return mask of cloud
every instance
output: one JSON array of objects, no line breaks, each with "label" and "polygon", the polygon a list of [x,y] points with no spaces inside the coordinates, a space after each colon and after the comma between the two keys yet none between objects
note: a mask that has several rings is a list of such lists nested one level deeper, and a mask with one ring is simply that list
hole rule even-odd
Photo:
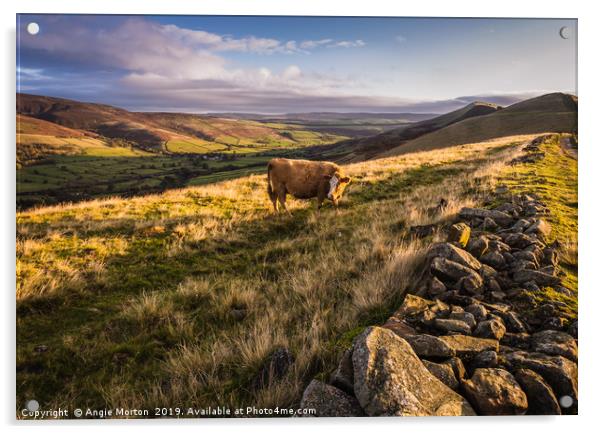
[{"label": "cloud", "polygon": [[362,47],[366,45],[366,43],[362,40],[357,40],[353,41],[338,41],[328,45],[328,47],[333,48],[343,48]]},{"label": "cloud", "polygon": [[402,44],[406,42],[407,42],[407,38],[405,36],[401,35],[397,35],[395,38],[396,42]]}]

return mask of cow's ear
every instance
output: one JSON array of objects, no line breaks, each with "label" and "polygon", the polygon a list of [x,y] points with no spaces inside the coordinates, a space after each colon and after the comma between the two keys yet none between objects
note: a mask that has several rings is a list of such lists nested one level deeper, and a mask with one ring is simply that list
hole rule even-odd
[{"label": "cow's ear", "polygon": [[352,180],[348,177],[344,177],[340,179],[340,182],[343,183],[348,183]]}]

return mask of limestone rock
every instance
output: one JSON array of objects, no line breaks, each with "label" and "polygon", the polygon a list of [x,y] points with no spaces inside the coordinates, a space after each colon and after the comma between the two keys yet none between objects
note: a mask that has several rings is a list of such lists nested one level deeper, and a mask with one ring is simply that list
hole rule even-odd
[{"label": "limestone rock", "polygon": [[388,415],[411,416],[444,415],[475,415],[474,411],[465,399],[446,386],[429,372],[414,352],[409,344],[389,330],[377,327],[369,327],[355,339],[353,354],[354,376],[354,388],[355,394],[363,409],[369,416]]},{"label": "limestone rock", "polygon": [[404,339],[409,343],[416,354],[421,357],[451,357],[455,355],[455,351],[445,342],[438,337],[426,334],[418,334],[405,336]]},{"label": "limestone rock", "polygon": [[301,401],[300,408],[305,409],[316,409],[316,414],[310,416],[325,417],[340,417],[363,416],[364,414],[357,400],[353,397],[338,389],[317,380],[313,380],[305,390]]},{"label": "limestone rock", "polygon": [[544,237],[549,235],[551,231],[551,226],[544,220],[539,219],[525,230],[525,234],[529,234],[533,233],[537,235]]},{"label": "limestone rock", "polygon": [[330,380],[331,384],[348,393],[353,395],[353,374],[352,353],[352,349],[347,349],[343,355],[336,370],[332,374]]},{"label": "limestone rock", "polygon": [[479,322],[475,328],[474,335],[478,337],[485,338],[500,340],[504,335],[506,330],[504,322],[497,318],[492,319]]},{"label": "limestone rock", "polygon": [[482,256],[487,250],[489,245],[489,242],[487,238],[483,236],[479,236],[479,237],[471,239],[467,245],[467,249],[474,257],[478,258]]},{"label": "limestone rock", "polygon": [[451,335],[449,336],[442,336],[438,338],[443,341],[451,348],[454,350],[457,355],[461,357],[466,356],[471,357],[480,352],[488,350],[499,351],[499,344],[497,340],[491,339],[486,339],[463,335]]},{"label": "limestone rock", "polygon": [[472,269],[450,260],[436,256],[433,260],[430,267],[432,274],[439,278],[444,282],[450,282],[454,283],[466,276],[471,276],[477,282],[482,282],[482,279],[478,273]]},{"label": "limestone rock", "polygon": [[541,375],[552,388],[557,396],[562,396],[566,395],[576,400],[578,391],[577,386],[577,365],[573,362],[561,356],[550,356],[540,353],[530,353],[523,351],[510,352],[504,355],[505,363],[513,369],[526,368],[530,369]]},{"label": "limestone rock", "polygon": [[467,247],[466,246],[470,237],[471,229],[467,224],[463,223],[457,223],[450,227],[447,239],[448,242],[452,243],[456,242],[463,247]]},{"label": "limestone rock", "polygon": [[446,332],[453,332],[465,334],[470,334],[471,330],[470,326],[465,322],[461,320],[451,319],[444,319],[438,318],[434,320],[434,325],[439,329]]},{"label": "limestone rock", "polygon": [[514,272],[513,277],[516,282],[520,284],[532,281],[539,285],[546,286],[552,286],[560,284],[560,278],[536,270],[524,269]]},{"label": "limestone rock", "polygon": [[463,382],[463,388],[468,399],[475,407],[480,414],[489,415],[520,415],[526,412],[528,405],[527,397],[514,378],[509,372],[498,368],[481,368],[476,370],[471,379]]},{"label": "limestone rock", "polygon": [[459,212],[459,216],[464,219],[483,218],[481,219],[490,218],[498,224],[502,226],[506,226],[512,223],[514,219],[507,213],[495,210],[491,210],[475,208],[462,208]]},{"label": "limestone rock", "polygon": [[438,379],[444,384],[454,390],[458,389],[459,383],[455,375],[452,367],[448,364],[431,362],[427,360],[421,360],[430,373]]},{"label": "limestone rock", "polygon": [[561,415],[561,410],[553,391],[540,375],[529,369],[518,369],[513,375],[527,396],[528,404],[528,410],[527,414],[534,415]]},{"label": "limestone rock", "polygon": [[477,271],[481,268],[480,262],[468,252],[448,242],[446,243],[438,243],[433,245],[429,251],[428,256],[430,258],[441,257]]},{"label": "limestone rock", "polygon": [[550,355],[559,355],[573,361],[577,361],[577,345],[574,338],[567,333],[551,330],[545,330],[532,335],[531,340],[531,346],[534,351],[544,353]]}]

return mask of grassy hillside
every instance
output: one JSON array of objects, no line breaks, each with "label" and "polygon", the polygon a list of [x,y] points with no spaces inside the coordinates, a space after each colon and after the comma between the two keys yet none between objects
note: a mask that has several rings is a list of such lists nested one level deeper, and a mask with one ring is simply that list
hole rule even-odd
[{"label": "grassy hillside", "polygon": [[[526,137],[511,137],[492,141],[350,165],[346,169],[353,181],[338,213],[328,206],[315,215],[313,202],[292,201],[292,217],[270,215],[264,175],[129,199],[114,198],[20,212],[17,216],[17,404],[34,396],[43,406],[152,408],[156,406],[194,406],[221,405],[294,406],[311,377],[332,369],[342,350],[362,325],[382,322],[398,305],[404,292],[414,283],[416,268],[430,239],[416,240],[407,235],[411,225],[447,221],[461,207],[480,203],[500,177],[509,176],[504,162],[515,156]],[[263,363],[276,347],[287,347],[296,359],[282,380],[263,386],[257,380]],[[443,214],[434,216],[427,211],[444,196],[450,204]]]},{"label": "grassy hillside", "polygon": [[357,162],[372,158],[397,146],[400,144],[466,119],[485,115],[496,111],[500,109],[498,105],[482,102],[474,102],[460,109],[435,117],[417,122],[404,126],[370,137],[345,141],[339,143],[332,147],[333,153],[338,153],[343,155],[337,160],[343,162]]},{"label": "grassy hillside", "polygon": [[381,154],[381,156],[390,156],[440,148],[465,143],[481,141],[504,136],[518,134],[531,134],[549,132],[564,132],[571,133],[577,131],[577,98],[571,95],[559,93],[554,93],[524,101],[487,115],[466,119],[399,145],[392,149]]},{"label": "grassy hillside", "polygon": [[72,129],[80,130],[99,135],[106,138],[124,142],[128,145],[147,151],[156,152],[187,153],[228,152],[256,152],[285,147],[298,147],[331,143],[345,138],[344,136],[314,131],[303,131],[303,126],[283,124],[271,125],[249,120],[219,118],[214,116],[172,113],[140,113],[100,104],[82,102],[50,97],[22,94],[17,94],[17,113]]}]

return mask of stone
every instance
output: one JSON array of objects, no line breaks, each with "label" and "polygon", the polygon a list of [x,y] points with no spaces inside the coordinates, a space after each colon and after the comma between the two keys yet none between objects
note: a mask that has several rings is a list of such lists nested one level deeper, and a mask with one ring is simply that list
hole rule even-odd
[{"label": "stone", "polygon": [[531,226],[531,222],[525,219],[519,219],[511,228],[512,233],[513,232],[522,232],[530,226]]},{"label": "stone", "polygon": [[324,417],[344,417],[363,416],[364,412],[355,397],[349,395],[337,388],[329,385],[317,380],[312,380],[304,392],[302,398],[300,406],[301,409],[315,409],[316,413],[309,416]]},{"label": "stone", "polygon": [[476,238],[471,238],[466,247],[468,251],[475,257],[478,258],[482,256],[487,250],[489,245],[489,241],[485,236],[480,236]]},{"label": "stone", "polygon": [[498,340],[481,338],[463,335],[450,335],[448,336],[442,336],[438,337],[443,341],[460,357],[471,357],[480,352],[488,350],[498,351],[499,347]]},{"label": "stone", "polygon": [[560,284],[560,278],[535,270],[525,269],[514,272],[513,277],[516,282],[520,284],[532,281],[539,285],[546,286],[552,286]]},{"label": "stone", "polygon": [[462,361],[459,357],[452,357],[442,362],[442,363],[451,367],[454,373],[455,377],[459,380],[466,378],[466,370],[464,365]]},{"label": "stone", "polygon": [[473,275],[469,275],[461,278],[458,283],[458,286],[466,293],[473,295],[481,294],[484,289],[482,277]]},{"label": "stone", "polygon": [[507,244],[512,248],[523,249],[530,245],[536,241],[530,236],[522,233],[510,233],[505,236],[504,241]]},{"label": "stone", "polygon": [[495,223],[502,226],[506,226],[512,223],[514,219],[508,214],[500,211],[475,208],[462,208],[459,212],[459,216],[464,219],[483,218],[481,219],[490,218],[495,221]]},{"label": "stone", "polygon": [[473,276],[475,281],[482,281],[482,279],[478,273],[472,269],[450,260],[439,257],[433,259],[430,266],[431,273],[440,279],[444,282],[450,282],[454,283],[466,276]]},{"label": "stone", "polygon": [[428,369],[430,373],[451,389],[455,390],[458,388],[459,384],[458,380],[455,375],[452,367],[448,364],[431,362],[427,360],[422,360],[424,366]]},{"label": "stone", "polygon": [[425,238],[425,237],[434,235],[437,231],[437,225],[433,224],[428,224],[430,225],[419,225],[410,227],[409,232],[413,235],[418,238]]},{"label": "stone", "polygon": [[479,414],[488,415],[520,415],[525,413],[528,407],[527,397],[514,378],[509,372],[498,368],[478,368],[470,379],[462,383],[465,394]]},{"label": "stone", "polygon": [[573,362],[561,356],[549,356],[542,353],[530,353],[523,351],[517,351],[504,354],[504,363],[514,370],[521,368],[527,368],[532,370],[541,375],[552,388],[556,396],[562,396],[566,395],[576,400],[578,395],[577,382],[578,378],[577,369],[577,365]]},{"label": "stone", "polygon": [[507,331],[514,333],[523,333],[527,331],[527,325],[522,321],[517,313],[513,311],[508,312],[500,314],[504,321]]},{"label": "stone", "polygon": [[475,318],[473,314],[469,312],[461,311],[463,312],[451,312],[449,315],[449,319],[454,320],[459,320],[465,322],[470,328],[471,329],[475,327],[476,326],[476,322]]},{"label": "stone", "polygon": [[354,340],[353,358],[355,395],[364,411],[370,416],[423,416],[436,415],[440,416],[475,415],[474,411],[467,401],[432,375],[416,355],[410,344],[389,330],[378,327],[369,327]]},{"label": "stone", "polygon": [[573,338],[577,339],[578,337],[578,320],[574,320],[568,328],[567,331]]},{"label": "stone", "polygon": [[534,223],[525,230],[525,234],[534,234],[538,236],[544,237],[548,236],[551,232],[551,228],[550,224],[545,221],[541,219],[537,219]]},{"label": "stone", "polygon": [[528,404],[528,409],[527,414],[534,415],[561,415],[561,410],[553,391],[543,378],[535,372],[529,369],[518,369],[513,375],[527,396]]},{"label": "stone", "polygon": [[488,251],[487,253],[483,254],[480,258],[481,261],[497,270],[501,270],[505,268],[506,264],[506,261],[502,253],[498,251]]},{"label": "stone", "polygon": [[430,259],[438,257],[444,258],[479,272],[481,266],[480,262],[468,252],[459,248],[452,244],[447,242],[448,243],[436,243],[429,249],[428,258]]},{"label": "stone", "polygon": [[395,314],[396,316],[400,315],[402,318],[406,316],[412,316],[429,309],[435,302],[410,294],[406,294],[402,305]]},{"label": "stone", "polygon": [[472,314],[475,320],[478,321],[484,320],[487,316],[488,312],[486,308],[482,305],[477,303],[473,303],[465,308],[465,312],[466,311]]},{"label": "stone", "polygon": [[273,382],[283,378],[294,361],[294,356],[287,348],[282,347],[276,348],[263,364],[254,382],[256,387],[259,388],[269,387]]},{"label": "stone", "polygon": [[486,231],[495,231],[499,229],[499,225],[490,217],[487,217],[483,219],[482,228]]},{"label": "stone", "polygon": [[424,334],[418,334],[414,335],[408,335],[403,338],[409,343],[416,354],[421,357],[451,357],[455,355],[455,351],[445,342],[436,336]]},{"label": "stone", "polygon": [[534,351],[551,355],[559,355],[573,361],[577,361],[577,355],[578,349],[574,338],[567,333],[551,330],[546,330],[536,333],[531,336],[531,346]]},{"label": "stone", "polygon": [[337,368],[332,374],[330,379],[330,383],[340,389],[350,394],[353,394],[353,374],[352,353],[352,349],[347,349],[340,360]]},{"label": "stone", "polygon": [[429,287],[428,292],[431,296],[440,294],[446,291],[447,291],[447,289],[445,285],[438,278],[434,277],[430,280],[429,285]]},{"label": "stone", "polygon": [[461,320],[447,319],[436,318],[434,322],[435,327],[445,332],[451,333],[455,333],[470,334],[471,330],[470,326],[465,322]]},{"label": "stone", "polygon": [[506,330],[504,322],[497,318],[493,318],[495,319],[486,320],[479,322],[476,327],[473,334],[478,337],[485,338],[500,340],[504,335]]},{"label": "stone", "polygon": [[514,258],[518,260],[523,260],[534,264],[537,266],[534,268],[538,268],[539,264],[538,258],[534,252],[525,250],[521,250],[514,253],[513,254]]},{"label": "stone", "polygon": [[481,264],[482,266],[481,265],[480,275],[484,278],[494,278],[498,276],[498,272],[492,267],[486,264]]},{"label": "stone", "polygon": [[526,350],[530,348],[531,338],[528,333],[514,333],[506,332],[502,338],[500,339],[500,343],[507,346],[521,349]]},{"label": "stone", "polygon": [[470,367],[473,371],[479,368],[493,368],[497,367],[498,361],[498,357],[497,352],[490,350],[486,350],[488,351],[483,351],[475,355],[473,359],[470,362]]},{"label": "stone", "polygon": [[387,328],[397,334],[398,336],[403,337],[408,335],[412,335],[416,334],[415,329],[409,325],[402,319],[398,316],[393,315],[387,320],[383,326],[383,328]]},{"label": "stone", "polygon": [[470,227],[464,223],[458,223],[450,226],[448,234],[447,241],[451,243],[456,243],[465,248],[467,244],[470,237],[471,231]]},{"label": "stone", "polygon": [[559,258],[558,252],[554,248],[550,247],[547,247],[542,250],[542,262],[547,265],[551,265],[558,266]]}]

